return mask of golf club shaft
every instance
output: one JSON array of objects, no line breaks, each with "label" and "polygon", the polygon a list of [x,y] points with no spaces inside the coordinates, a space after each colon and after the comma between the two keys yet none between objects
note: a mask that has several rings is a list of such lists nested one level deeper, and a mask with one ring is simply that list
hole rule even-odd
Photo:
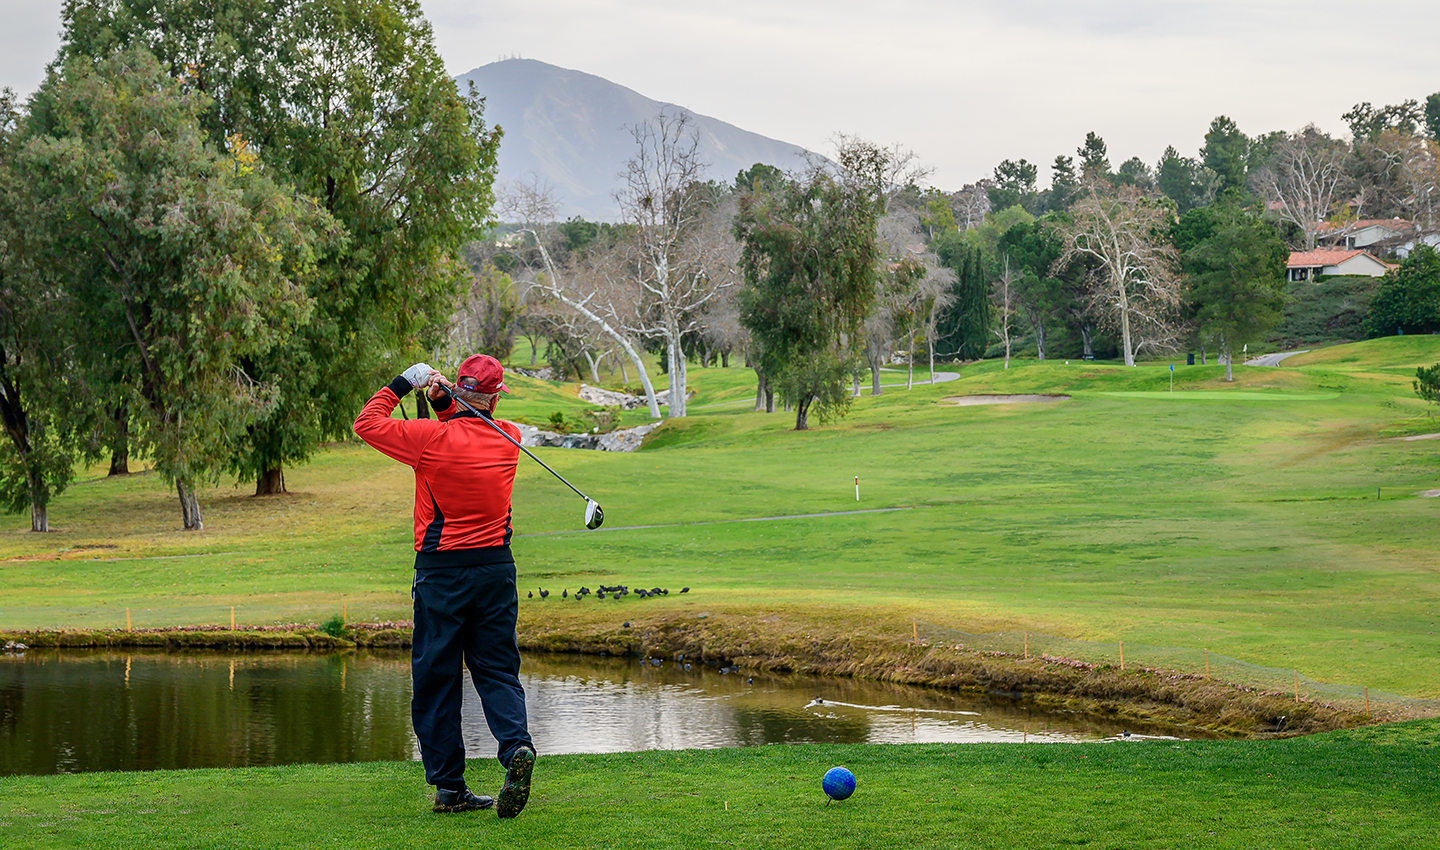
[{"label": "golf club shaft", "polygon": [[442,383],[435,384],[453,400],[457,402],[486,422],[502,436],[543,467],[583,499],[588,502],[592,501],[557,472],[551,468],[502,429],[487,416],[476,409],[467,402],[454,394],[451,389]]}]

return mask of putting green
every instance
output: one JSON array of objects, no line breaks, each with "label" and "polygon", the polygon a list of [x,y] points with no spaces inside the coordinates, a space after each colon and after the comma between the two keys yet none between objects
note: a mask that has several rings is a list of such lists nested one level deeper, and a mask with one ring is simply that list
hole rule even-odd
[{"label": "putting green", "polygon": [[1276,402],[1299,401],[1325,401],[1339,398],[1339,393],[1277,393],[1234,391],[1205,391],[1183,390],[1178,392],[1160,391],[1107,391],[1095,393],[1100,396],[1133,398],[1210,401],[1214,400],[1229,401],[1255,401]]}]

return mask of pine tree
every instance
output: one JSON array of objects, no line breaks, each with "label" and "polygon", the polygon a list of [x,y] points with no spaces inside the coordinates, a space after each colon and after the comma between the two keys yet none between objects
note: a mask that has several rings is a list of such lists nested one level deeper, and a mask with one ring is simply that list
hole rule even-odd
[{"label": "pine tree", "polygon": [[988,346],[992,311],[988,297],[988,285],[981,248],[971,244],[957,233],[936,240],[931,246],[944,265],[956,272],[956,280],[951,289],[952,303],[938,316],[936,329],[937,349],[942,356],[968,360],[980,359]]}]

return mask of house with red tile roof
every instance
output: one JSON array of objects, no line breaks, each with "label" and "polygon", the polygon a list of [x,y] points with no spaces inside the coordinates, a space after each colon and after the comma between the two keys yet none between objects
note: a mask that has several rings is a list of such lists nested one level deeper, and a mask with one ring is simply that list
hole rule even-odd
[{"label": "house with red tile roof", "polygon": [[1291,281],[1313,280],[1317,275],[1353,275],[1382,276],[1395,267],[1362,250],[1325,248],[1306,252],[1292,252],[1287,263],[1287,278]]},{"label": "house with red tile roof", "polygon": [[1355,220],[1339,226],[1331,222],[1317,222],[1312,228],[1317,244],[1346,249],[1363,249],[1380,242],[1409,234],[1415,229],[1412,222],[1397,217],[1390,219]]}]

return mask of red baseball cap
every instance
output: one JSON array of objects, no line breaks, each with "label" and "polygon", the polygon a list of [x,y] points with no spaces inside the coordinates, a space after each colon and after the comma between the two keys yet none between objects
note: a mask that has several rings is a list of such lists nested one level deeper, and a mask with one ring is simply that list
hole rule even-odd
[{"label": "red baseball cap", "polygon": [[487,355],[477,354],[467,358],[461,363],[457,375],[457,381],[463,389],[487,394],[499,392],[509,392],[503,381],[503,368],[497,359]]}]

